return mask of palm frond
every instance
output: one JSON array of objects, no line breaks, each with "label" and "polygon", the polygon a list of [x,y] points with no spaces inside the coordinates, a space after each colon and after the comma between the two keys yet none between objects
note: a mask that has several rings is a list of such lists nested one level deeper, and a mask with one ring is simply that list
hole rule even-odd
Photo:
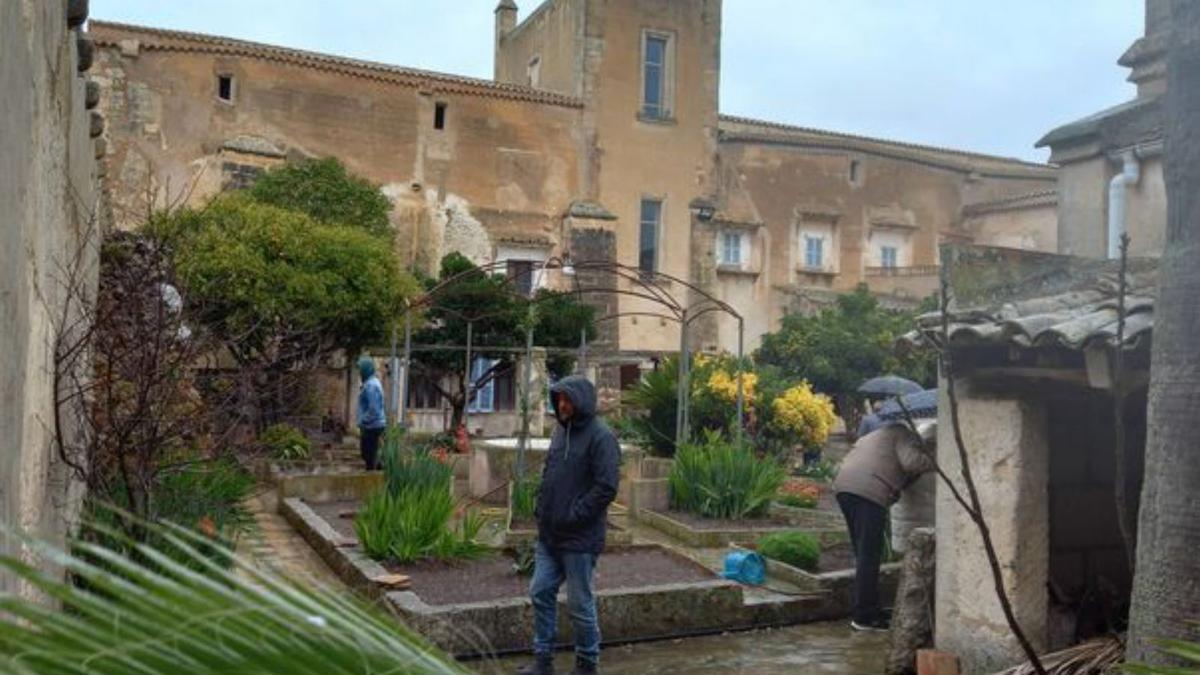
[{"label": "palm frond", "polygon": [[204,553],[212,542],[191,530],[170,524],[146,524],[156,531],[155,545],[125,542],[137,555],[128,557],[91,542],[77,542],[70,552],[10,533],[37,555],[66,571],[75,584],[14,559],[0,556],[0,568],[55,602],[49,603],[10,594],[0,594],[0,612],[17,620],[0,621],[0,673],[118,675],[172,673],[318,674],[415,673],[465,673],[462,668],[393,618],[341,592],[301,585],[235,557],[228,568]]}]

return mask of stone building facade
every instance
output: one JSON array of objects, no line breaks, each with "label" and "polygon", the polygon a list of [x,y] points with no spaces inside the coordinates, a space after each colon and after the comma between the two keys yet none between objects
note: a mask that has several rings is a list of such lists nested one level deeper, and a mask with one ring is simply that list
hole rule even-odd
[{"label": "stone building facade", "polygon": [[[1057,171],[1048,165],[726,116],[719,112],[722,0],[546,0],[519,23],[515,2],[502,0],[495,10],[495,80],[485,81],[223,38],[93,21],[112,148],[108,186],[118,221],[129,227],[143,217],[148,203],[201,202],[222,189],[243,185],[262,169],[294,157],[336,155],[355,171],[381,184],[394,202],[393,218],[404,260],[428,269],[446,252],[459,249],[477,261],[605,260],[623,265],[636,279],[590,270],[586,279],[548,272],[538,282],[556,287],[601,287],[618,291],[617,296],[589,295],[614,320],[606,321],[592,354],[607,385],[631,382],[658,355],[679,350],[679,327],[637,288],[639,272],[654,272],[654,288],[687,305],[708,294],[733,306],[744,317],[746,350],[787,311],[828,302],[832,295],[863,282],[895,303],[915,303],[936,287],[937,246],[943,241],[1048,245],[1042,236],[1014,236],[999,218],[971,227],[972,206],[1055,189]],[[711,313],[693,324],[689,342],[694,349],[737,349],[737,321]]]},{"label": "stone building facade", "polygon": [[1163,177],[1163,127],[1162,104],[1166,86],[1166,49],[1170,26],[1170,0],[1145,0],[1145,33],[1119,58],[1119,64],[1130,69],[1129,80],[1137,85],[1136,98],[1049,131],[1037,144],[1051,149],[1051,161],[1059,165],[1058,245],[1060,253],[1092,257],[1111,257],[1122,230],[1130,235],[1130,255],[1157,257],[1163,249],[1166,220],[1166,192]]},{"label": "stone building facade", "polygon": [[[18,529],[60,545],[78,512],[80,485],[57,457],[55,427],[70,435],[81,421],[56,415],[56,338],[80,309],[79,301],[89,298],[97,280],[97,181],[95,156],[104,151],[99,136],[104,120],[88,109],[95,105],[98,91],[84,77],[92,59],[92,46],[79,29],[86,17],[87,3],[64,0],[30,1],[0,2],[0,83],[6,93],[0,101],[0,267],[0,429],[0,526]],[[0,574],[0,593],[19,591],[10,575]],[[11,537],[0,538],[0,555],[18,554]]]}]

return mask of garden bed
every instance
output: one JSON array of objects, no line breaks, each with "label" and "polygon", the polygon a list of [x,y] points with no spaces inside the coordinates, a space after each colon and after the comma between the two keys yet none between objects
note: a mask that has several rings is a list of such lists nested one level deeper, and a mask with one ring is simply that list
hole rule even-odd
[{"label": "garden bed", "polygon": [[[411,591],[430,606],[480,602],[527,597],[531,577],[518,575],[514,570],[515,557],[506,551],[480,560],[449,562],[428,560],[406,565],[383,565],[388,571],[409,576],[412,583]],[[596,576],[597,591],[710,581],[715,577],[710,571],[690,561],[656,547],[617,547],[600,556]]]},{"label": "garden bed", "polygon": [[[444,574],[446,587],[474,588],[485,564],[497,579],[513,572],[511,558],[499,553],[490,559],[455,564],[433,563],[390,568],[368,557],[352,537],[353,519],[341,516],[353,508],[355,493],[365,486],[353,480],[336,485],[299,478],[294,484],[290,478],[281,483],[280,512],[348,586],[368,598],[386,604],[404,623],[450,653],[462,656],[528,649],[532,639],[532,606],[527,596],[528,578],[511,576],[511,585],[465,602],[446,602],[454,597],[431,595],[439,587],[427,577]],[[730,631],[844,618],[849,610],[848,595],[839,598],[815,584],[809,594],[786,596],[757,590],[747,593],[740,585],[717,577],[715,573],[673,550],[656,546],[613,546],[602,556],[597,599],[600,610],[601,629],[606,643],[682,637],[699,632]],[[385,584],[395,569],[413,577],[412,590],[391,590]],[[569,614],[565,606],[565,595],[560,595],[559,636],[570,639]],[[646,563],[646,555],[669,562]],[[323,500],[305,493],[314,488]],[[419,593],[425,587],[428,601]]]},{"label": "garden bed", "polygon": [[694,514],[675,511],[659,512],[644,510],[638,511],[635,516],[638,520],[690,546],[698,548],[717,548],[733,544],[742,545],[753,544],[761,535],[801,528],[814,530],[821,538],[823,542],[845,540],[844,526],[835,528],[831,523],[820,523],[818,527],[809,527],[813,524],[807,521],[807,513],[800,516],[793,516],[789,511],[812,511],[807,509],[790,509],[786,512],[781,512],[773,508],[772,514],[762,518],[731,520],[707,519]]}]

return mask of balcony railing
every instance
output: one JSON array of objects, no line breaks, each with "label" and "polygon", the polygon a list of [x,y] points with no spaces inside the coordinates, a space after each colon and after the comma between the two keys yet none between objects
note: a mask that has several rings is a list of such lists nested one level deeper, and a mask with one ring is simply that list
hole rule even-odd
[{"label": "balcony railing", "polygon": [[914,266],[898,266],[886,267],[878,266],[866,267],[865,276],[870,277],[910,277],[937,276],[939,272],[939,265],[916,265]]}]

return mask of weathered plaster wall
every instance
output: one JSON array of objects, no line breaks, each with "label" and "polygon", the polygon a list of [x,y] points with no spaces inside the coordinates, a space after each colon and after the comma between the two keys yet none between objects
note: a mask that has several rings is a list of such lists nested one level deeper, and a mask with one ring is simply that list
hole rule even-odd
[{"label": "weathered plaster wall", "polygon": [[[62,282],[77,252],[83,251],[79,270],[89,287],[96,281],[95,212],[95,148],[85,103],[85,79],[78,71],[77,33],[67,28],[67,1],[20,0],[0,3],[0,86],[6,94],[0,99],[0,343],[0,502],[0,525],[19,528],[59,544],[78,510],[79,486],[56,459],[52,445],[56,393],[53,388],[54,347],[59,315],[69,298]],[[0,573],[0,591],[11,592],[16,586],[9,576]],[[15,553],[7,545],[0,552]],[[68,433],[73,421],[66,418]]]},{"label": "weathered plaster wall", "polygon": [[[1061,170],[1058,224],[1059,253],[1092,257],[1105,257],[1107,249],[1109,183],[1121,166],[1098,154],[1083,160],[1064,164]],[[1130,237],[1130,255],[1155,257],[1161,254],[1164,243],[1167,206],[1161,154],[1141,160],[1141,178],[1138,184],[1126,189],[1126,227]]]},{"label": "weathered plaster wall", "polygon": [[[497,77],[498,81],[532,86],[572,96],[582,96],[582,53],[581,46],[585,0],[548,0],[535,10],[521,24],[501,38],[498,50]],[[539,62],[539,81],[536,85],[528,81],[529,66],[535,56]]]},{"label": "weathered plaster wall", "polygon": [[[227,178],[221,170],[226,162],[265,167],[289,157],[337,156],[353,171],[380,183],[395,202],[393,216],[402,253],[429,268],[448,250],[462,250],[479,261],[489,260],[499,239],[514,235],[550,244],[557,240],[561,217],[578,186],[576,128],[579,108],[456,92],[441,92],[416,80],[410,84],[384,81],[254,56],[229,56],[198,51],[152,48],[158,37],[101,24],[94,30],[108,46],[101,50],[97,75],[107,86],[103,105],[111,119],[112,157],[111,185],[121,227],[135,226],[144,212],[148,184],[159,206],[184,198],[192,205],[203,202],[221,189]],[[217,98],[217,74],[234,76],[233,102]],[[434,129],[435,105],[446,104],[445,129]]]},{"label": "weathered plaster wall", "polygon": [[[766,224],[752,242],[761,261],[753,295],[741,291],[741,297],[765,298],[763,317],[757,317],[748,333],[750,347],[756,345],[761,334],[776,327],[787,305],[773,290],[784,286],[845,292],[864,282],[874,291],[916,301],[936,290],[936,273],[897,276],[868,273],[868,268],[880,265],[879,250],[884,244],[898,248],[898,266],[906,268],[937,265],[937,247],[946,236],[970,239],[972,233],[963,227],[963,207],[974,201],[1014,195],[1055,186],[1053,172],[1030,169],[1027,176],[974,176],[968,171],[887,154],[816,147],[773,139],[749,139],[736,135],[753,129],[747,125],[721,123],[731,132],[720,144],[721,196],[747,200],[745,210]],[[804,233],[829,232],[825,250],[825,270],[805,270]],[[720,276],[721,285],[744,286],[745,277]],[[728,335],[731,322],[722,320],[722,335]]]},{"label": "weathered plaster wall", "polygon": [[1053,252],[1057,252],[1058,229],[1057,224],[1058,213],[1056,204],[990,212],[972,216],[966,220],[964,228],[973,234],[975,244],[981,245]]},{"label": "weathered plaster wall", "polygon": [[[1002,568],[1005,585],[1017,618],[1036,649],[1045,649],[1047,639],[1047,574],[1049,557],[1048,448],[1046,411],[1040,402],[974,396],[966,382],[960,382],[958,389],[963,439],[970,455],[973,475]],[[938,485],[936,512],[938,542],[936,568],[936,647],[959,655],[965,673],[990,673],[1023,661],[1022,653],[1004,620],[978,530],[944,485]],[[940,383],[938,461],[945,473],[958,481],[961,489],[960,464],[949,413],[945,382]]]},{"label": "weathered plaster wall", "polygon": [[[606,3],[588,2],[585,31],[591,62],[585,66],[587,105],[584,132],[596,135],[594,149],[599,201],[619,217],[615,224],[618,261],[637,265],[640,203],[643,198],[662,199],[663,205],[659,250],[659,271],[687,279],[691,272],[692,215],[688,205],[693,199],[711,194],[715,167],[720,52],[721,0],[615,0]],[[657,122],[640,118],[642,34],[646,28],[674,36],[673,118]],[[621,321],[620,344],[622,349],[675,351],[678,347],[678,328],[653,325],[649,331],[627,319]],[[620,311],[659,311],[653,304],[636,298],[622,297]],[[666,289],[683,300],[687,290],[677,287]]]}]

